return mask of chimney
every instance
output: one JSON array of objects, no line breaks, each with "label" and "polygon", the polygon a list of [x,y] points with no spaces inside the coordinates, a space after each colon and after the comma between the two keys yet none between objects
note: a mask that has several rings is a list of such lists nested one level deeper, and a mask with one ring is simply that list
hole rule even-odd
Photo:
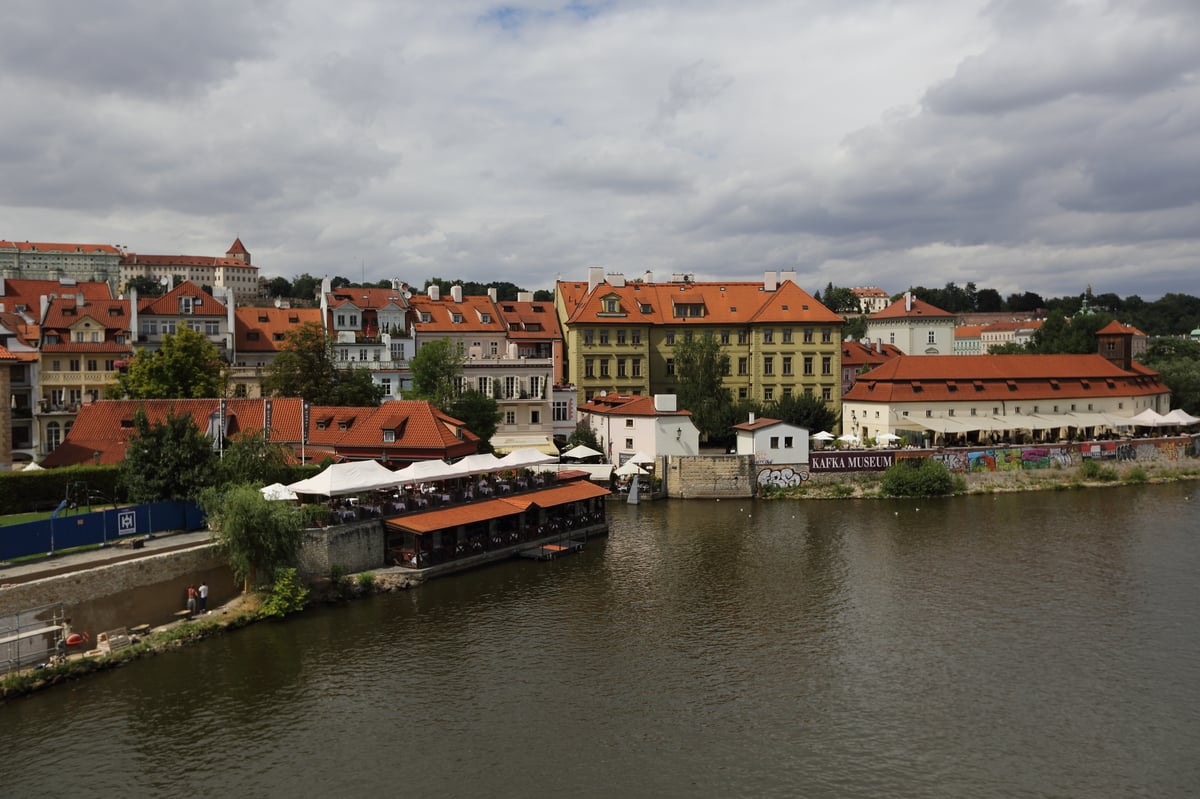
[{"label": "chimney", "polygon": [[76,306],[81,308],[86,306],[86,298],[83,292],[79,291],[76,296]]},{"label": "chimney", "polygon": [[754,424],[756,417],[755,413],[752,410],[750,413],[749,411],[748,422],[751,426]]},{"label": "chimney", "polygon": [[645,270],[643,277],[643,283],[649,284],[653,282],[653,273],[649,270]]},{"label": "chimney", "polygon": [[905,291],[905,312],[912,312],[912,295],[910,291]]},{"label": "chimney", "polygon": [[767,292],[774,292],[777,288],[777,272],[773,270],[764,273],[764,283],[763,290]]},{"label": "chimney", "polygon": [[498,292],[496,287],[491,287],[487,289],[487,294],[489,298],[493,303],[497,302],[498,298]]},{"label": "chimney", "polygon": [[604,282],[604,268],[601,266],[593,266],[588,268],[588,287],[589,291]]},{"label": "chimney", "polygon": [[625,286],[625,281],[623,273],[610,273],[608,276],[608,282],[614,287],[620,288]]},{"label": "chimney", "polygon": [[797,274],[795,270],[791,270],[781,272],[780,282],[789,281],[796,285],[797,282]]},{"label": "chimney", "polygon": [[517,301],[524,303],[529,303],[533,302],[533,292],[526,291],[524,292],[518,292]]},{"label": "chimney", "polygon": [[427,290],[427,295],[430,301],[439,301],[440,297],[440,287],[436,284],[431,284]]},{"label": "chimney", "polygon": [[460,283],[455,285],[451,286],[451,298],[454,303],[462,304],[462,287]]}]

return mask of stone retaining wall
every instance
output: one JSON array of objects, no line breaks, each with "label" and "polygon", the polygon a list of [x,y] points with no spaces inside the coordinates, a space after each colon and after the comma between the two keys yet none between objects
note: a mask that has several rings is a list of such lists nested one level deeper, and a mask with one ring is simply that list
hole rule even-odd
[{"label": "stone retaining wall", "polygon": [[671,456],[667,458],[667,497],[672,498],[692,499],[707,498],[736,498],[753,496],[756,490],[756,472],[753,455],[714,455],[710,456]]},{"label": "stone retaining wall", "polygon": [[382,520],[373,519],[329,528],[315,529],[306,531],[299,556],[298,571],[302,578],[309,580],[329,576],[335,563],[346,573],[355,573],[378,568],[384,565],[386,536]]}]

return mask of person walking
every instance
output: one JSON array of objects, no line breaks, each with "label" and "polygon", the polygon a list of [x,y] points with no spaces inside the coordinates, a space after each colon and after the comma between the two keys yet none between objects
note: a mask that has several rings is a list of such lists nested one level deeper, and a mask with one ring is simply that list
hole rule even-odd
[{"label": "person walking", "polygon": [[209,589],[207,585],[206,581],[202,581],[198,589],[199,611],[202,614],[207,613],[207,602]]},{"label": "person walking", "polygon": [[198,592],[194,584],[189,584],[187,591],[187,609],[191,615],[195,615],[197,610]]}]

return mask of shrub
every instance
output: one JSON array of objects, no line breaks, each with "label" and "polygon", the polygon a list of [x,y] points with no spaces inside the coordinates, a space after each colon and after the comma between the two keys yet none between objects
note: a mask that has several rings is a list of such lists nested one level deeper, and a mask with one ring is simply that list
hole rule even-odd
[{"label": "shrub", "polygon": [[1099,462],[1093,459],[1083,460],[1079,470],[1080,477],[1086,480],[1098,480],[1101,469]]},{"label": "shrub", "polygon": [[303,609],[307,603],[309,593],[298,576],[296,568],[279,569],[276,578],[262,606],[262,615],[267,616],[282,617]]},{"label": "shrub", "polygon": [[1148,479],[1146,470],[1139,466],[1131,469],[1125,476],[1125,482],[1132,483],[1145,483]]},{"label": "shrub", "polygon": [[927,459],[907,459],[899,461],[887,469],[881,482],[881,491],[887,496],[933,496],[950,494],[954,489],[953,477],[945,465],[939,461]]},{"label": "shrub", "polygon": [[367,571],[359,574],[357,578],[357,584],[360,589],[365,592],[370,592],[374,589],[376,577],[374,573]]},{"label": "shrub", "polygon": [[351,581],[344,568],[340,563],[335,563],[331,565],[330,574],[330,582],[332,590],[340,597],[345,598],[349,593]]}]

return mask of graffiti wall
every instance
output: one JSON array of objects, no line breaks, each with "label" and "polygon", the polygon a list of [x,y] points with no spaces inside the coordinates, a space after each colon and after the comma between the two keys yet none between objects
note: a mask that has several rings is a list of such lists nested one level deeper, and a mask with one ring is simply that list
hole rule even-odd
[{"label": "graffiti wall", "polygon": [[778,488],[786,488],[797,487],[810,478],[810,472],[802,466],[796,465],[792,466],[783,466],[767,467],[760,470],[757,476],[757,482],[760,490],[765,487]]}]

